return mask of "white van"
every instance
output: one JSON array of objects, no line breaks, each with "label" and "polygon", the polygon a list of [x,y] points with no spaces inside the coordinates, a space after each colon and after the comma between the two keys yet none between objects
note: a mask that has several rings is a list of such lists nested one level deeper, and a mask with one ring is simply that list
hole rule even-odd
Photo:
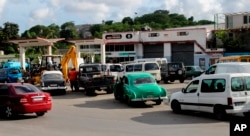
[{"label": "white van", "polygon": [[248,62],[227,62],[223,63],[217,63],[212,65],[206,70],[204,74],[210,74],[227,73],[250,73],[250,63]]},{"label": "white van", "polygon": [[108,64],[103,64],[102,67],[102,71],[104,71],[106,75],[111,75],[115,76],[115,80],[116,80],[119,72],[123,71],[123,67],[122,64],[118,64],[116,63],[112,64],[110,63],[106,63]]},{"label": "white van", "polygon": [[232,114],[243,113],[245,117],[250,117],[250,73],[224,73],[220,74],[204,75],[193,79],[186,87],[181,90],[183,91],[176,92],[171,95],[170,94],[169,103],[173,112],[178,113],[182,110],[186,110],[199,111],[213,113],[217,119],[222,119],[228,114]]},{"label": "white van", "polygon": [[137,63],[142,62],[150,62],[154,61],[158,63],[160,67],[161,64],[166,64],[167,63],[167,59],[165,58],[142,58],[140,59],[136,59],[133,61]]},{"label": "white van", "polygon": [[122,67],[124,68],[123,72],[120,73],[119,77],[123,76],[124,75],[126,74],[124,73],[131,72],[146,72],[150,73],[154,76],[155,76],[156,81],[159,83],[161,80],[161,75],[159,66],[157,62],[140,62],[138,63],[132,63],[126,64]]}]

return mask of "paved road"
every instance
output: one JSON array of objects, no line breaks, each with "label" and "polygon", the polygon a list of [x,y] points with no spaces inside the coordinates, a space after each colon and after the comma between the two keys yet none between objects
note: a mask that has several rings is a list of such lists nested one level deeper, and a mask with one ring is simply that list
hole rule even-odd
[{"label": "paved road", "polygon": [[[97,96],[87,96],[80,92],[69,92],[65,95],[61,96],[53,96],[53,110],[49,112],[43,117],[37,117],[32,114],[20,116],[13,120],[6,120],[0,119],[0,136],[76,136],[160,136],[164,135],[175,136],[185,136],[189,135],[196,136],[212,136],[216,135],[225,136],[229,136],[229,121],[218,121],[212,118],[210,114],[192,113],[187,113],[179,115],[172,113],[168,105],[163,104],[159,105],[153,105],[153,103],[147,103],[147,105],[139,105],[132,107],[130,107],[123,103],[114,100],[113,94],[105,94],[104,92],[100,92]],[[177,82],[170,84],[161,84],[164,86],[171,92],[176,91],[185,86],[187,82],[183,84]]]}]

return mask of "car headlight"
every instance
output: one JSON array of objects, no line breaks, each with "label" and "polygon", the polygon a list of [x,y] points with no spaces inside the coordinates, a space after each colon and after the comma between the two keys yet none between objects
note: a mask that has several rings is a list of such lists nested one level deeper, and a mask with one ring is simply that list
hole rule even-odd
[{"label": "car headlight", "polygon": [[182,70],[178,70],[178,74],[181,75],[182,75],[183,71],[182,73]]}]

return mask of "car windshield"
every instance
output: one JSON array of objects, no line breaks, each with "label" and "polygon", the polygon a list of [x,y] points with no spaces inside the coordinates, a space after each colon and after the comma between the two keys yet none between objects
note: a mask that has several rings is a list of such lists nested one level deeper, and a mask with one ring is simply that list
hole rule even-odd
[{"label": "car windshield", "polygon": [[30,84],[20,85],[22,84],[14,86],[15,90],[17,94],[21,94],[30,93],[41,92],[38,88]]},{"label": "car windshield", "polygon": [[21,73],[20,69],[17,69],[11,68],[9,71],[10,74],[16,74]]},{"label": "car windshield", "polygon": [[60,74],[46,74],[42,77],[45,79],[63,79],[62,75]]},{"label": "car windshield", "polygon": [[181,68],[182,68],[182,64],[180,63],[171,63],[167,65],[169,66],[168,67],[170,71],[175,71]]},{"label": "car windshield", "polygon": [[93,65],[89,66],[85,66],[80,68],[80,72],[84,73],[95,72],[99,72],[103,71],[104,67],[100,68],[102,67],[99,65]]},{"label": "car windshield", "polygon": [[150,77],[146,77],[142,78],[138,78],[134,80],[134,84],[144,84],[151,83],[155,83],[155,79],[154,79]]},{"label": "car windshield", "polygon": [[118,72],[122,71],[122,66],[118,65],[111,65],[110,67],[110,71],[113,72]]}]

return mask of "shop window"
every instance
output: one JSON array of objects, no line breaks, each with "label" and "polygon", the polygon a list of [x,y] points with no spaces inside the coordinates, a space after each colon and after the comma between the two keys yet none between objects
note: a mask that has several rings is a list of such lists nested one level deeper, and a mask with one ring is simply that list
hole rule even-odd
[{"label": "shop window", "polygon": [[186,36],[190,33],[187,32],[177,32],[177,36]]}]

